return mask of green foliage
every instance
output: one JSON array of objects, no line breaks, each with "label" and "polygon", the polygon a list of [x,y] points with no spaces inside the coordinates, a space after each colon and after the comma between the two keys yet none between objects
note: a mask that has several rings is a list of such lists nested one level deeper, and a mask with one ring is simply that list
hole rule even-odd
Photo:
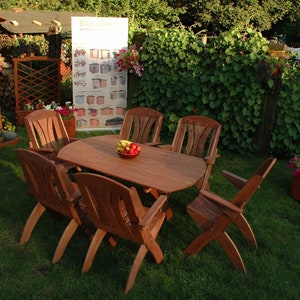
[{"label": "green foliage", "polygon": [[261,31],[270,29],[273,24],[275,24],[284,17],[295,15],[298,10],[299,12],[299,0],[288,0],[284,1],[280,0],[262,1],[255,0],[229,1],[212,0],[208,1],[204,0],[190,1],[185,0],[181,1],[169,1],[172,5],[184,7],[186,9],[185,13],[181,17],[184,24],[189,24],[193,26],[196,31],[204,28],[213,34],[217,34],[236,27],[243,28],[253,26]]},{"label": "green foliage", "polygon": [[48,43],[45,39],[43,35],[24,35],[23,37],[19,37],[15,39],[7,39],[6,43],[0,45],[0,51],[2,55],[9,61],[7,62],[12,62],[12,58],[26,56],[34,55],[39,56],[43,56],[47,55],[48,51]]},{"label": "green foliage", "polygon": [[174,29],[154,31],[148,34],[144,42],[145,49],[142,54],[142,60],[145,70],[140,86],[140,91],[131,100],[133,105],[149,106],[163,112],[165,117],[165,125],[164,132],[172,136],[176,127],[178,118],[186,115],[195,114],[206,115],[219,121],[223,126],[221,141],[222,147],[232,151],[247,152],[252,151],[255,146],[254,136],[260,120],[260,113],[263,93],[265,93],[264,84],[258,75],[260,62],[267,58],[268,43],[259,32],[250,28],[241,34],[238,30],[233,30],[219,36],[211,43],[204,46],[196,35],[184,29]]},{"label": "green foliage", "polygon": [[61,104],[65,104],[65,102],[72,102],[73,104],[73,86],[72,75],[61,82]]}]

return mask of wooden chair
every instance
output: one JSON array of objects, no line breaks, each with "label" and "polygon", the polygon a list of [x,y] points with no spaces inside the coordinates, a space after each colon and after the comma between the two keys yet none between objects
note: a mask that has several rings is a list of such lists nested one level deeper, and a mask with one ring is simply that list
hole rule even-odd
[{"label": "wooden chair", "polygon": [[48,110],[35,110],[24,118],[26,128],[29,139],[29,149],[37,152],[58,163],[62,163],[66,169],[70,169],[76,167],[69,163],[63,162],[57,159],[56,156],[59,150],[60,149],[71,142],[78,140],[69,138],[68,134],[65,128],[64,124],[60,115],[54,111]]},{"label": "wooden chair", "polygon": [[163,119],[163,114],[151,108],[145,107],[135,107],[137,108],[132,108],[126,111],[124,119],[119,136],[119,139],[129,140],[135,142],[143,144],[154,145],[158,145],[160,142],[160,133],[162,125]]},{"label": "wooden chair", "polygon": [[[252,229],[250,225],[242,213],[235,218],[234,222],[240,230],[244,237],[248,245],[257,248],[257,242],[254,234]],[[261,176],[264,180],[270,171],[273,167],[277,160],[276,158],[267,158],[259,168],[255,171],[253,175],[257,175]],[[223,170],[222,172],[226,179],[235,186],[239,189],[240,189],[246,184],[248,180],[234,174],[226,170]]]},{"label": "wooden chair", "polygon": [[[171,145],[159,145],[160,148],[176,152],[203,158],[205,160],[207,168],[204,176],[196,184],[197,189],[210,189],[208,181],[211,173],[212,168],[216,160],[219,156],[217,152],[218,151],[217,147],[222,127],[222,125],[216,121],[208,117],[196,115],[189,116],[186,116],[179,119],[176,131]],[[160,192],[151,188],[146,190],[146,192],[150,192],[156,199],[159,196]],[[167,220],[171,219],[173,215],[171,208],[166,208]]]},{"label": "wooden chair", "polygon": [[61,259],[69,242],[79,225],[83,227],[88,236],[93,234],[91,224],[88,220],[84,211],[84,207],[81,201],[81,195],[77,185],[69,179],[65,169],[61,164],[57,164],[38,153],[25,149],[16,149],[16,155],[22,167],[25,179],[31,191],[37,202],[26,223],[21,236],[20,243],[22,245],[28,241],[37,222],[46,210],[53,211],[71,219],[60,239],[53,257],[52,262],[55,263]]},{"label": "wooden chair", "polygon": [[162,206],[166,203],[167,197],[162,195],[154,203],[151,208],[144,207],[135,188],[136,187],[128,187],[110,178],[96,174],[86,173],[78,173],[74,175],[82,194],[88,213],[97,229],[87,252],[83,266],[82,272],[87,272],[91,267],[98,248],[106,234],[109,233],[122,238],[130,240],[140,245],[140,246],[134,261],[125,288],[125,294],[129,292],[133,285],[143,260],[148,250],[151,252],[157,264],[161,263],[163,259],[163,254],[156,240],[157,237],[165,218],[165,214],[162,210]]},{"label": "wooden chair", "polygon": [[[195,254],[198,252],[209,243],[214,240],[224,249],[234,266],[242,271],[247,272],[242,258],[237,247],[226,231],[230,225],[240,218],[245,219],[242,215],[245,206],[258,188],[259,188],[270,168],[268,167],[264,175],[259,174],[255,174],[247,181],[230,202],[210,191],[206,190],[200,190],[199,194],[194,201],[187,206],[187,212],[200,227],[204,230],[184,251],[187,254]],[[272,165],[276,159],[272,159],[269,164]]]},{"label": "wooden chair", "polygon": [[171,145],[165,145],[159,146],[165,149],[176,152],[180,152],[185,154],[204,158],[207,166],[207,170],[205,176],[196,184],[197,188],[209,189],[208,180],[210,176],[212,168],[216,160],[219,156],[217,152],[218,141],[221,133],[222,125],[216,121],[208,117],[196,115],[192,115],[183,117],[179,120],[175,134]]}]

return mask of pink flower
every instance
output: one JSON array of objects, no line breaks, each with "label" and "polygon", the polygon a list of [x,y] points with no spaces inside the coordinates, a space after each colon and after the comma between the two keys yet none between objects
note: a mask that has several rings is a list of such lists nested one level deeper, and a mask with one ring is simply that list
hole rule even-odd
[{"label": "pink flower", "polygon": [[298,156],[296,156],[292,158],[289,162],[289,167],[294,170],[293,172],[293,176],[296,177],[300,176],[300,157]]},{"label": "pink flower", "polygon": [[[122,72],[128,69],[130,73],[135,73],[140,77],[141,77],[144,70],[143,66],[140,64],[139,53],[135,44],[130,46],[128,50],[124,49],[121,49],[116,55],[118,59],[116,63],[119,68],[118,71]],[[145,49],[141,46],[138,50],[142,50]]]}]

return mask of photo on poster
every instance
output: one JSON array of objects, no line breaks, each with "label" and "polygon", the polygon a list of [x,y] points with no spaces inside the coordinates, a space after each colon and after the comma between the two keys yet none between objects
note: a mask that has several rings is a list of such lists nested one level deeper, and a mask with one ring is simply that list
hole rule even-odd
[{"label": "photo on poster", "polygon": [[73,81],[73,92],[74,106],[78,109],[76,119],[76,125],[77,129],[120,129],[127,104],[127,71],[120,72],[117,63],[117,55],[121,49],[126,49],[128,45],[128,18],[122,18],[82,17],[72,17],[72,59]]}]

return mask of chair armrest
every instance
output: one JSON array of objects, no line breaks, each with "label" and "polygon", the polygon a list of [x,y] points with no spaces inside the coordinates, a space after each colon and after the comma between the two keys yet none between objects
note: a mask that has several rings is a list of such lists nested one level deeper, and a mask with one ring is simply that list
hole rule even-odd
[{"label": "chair armrest", "polygon": [[204,162],[205,160],[206,164],[210,165],[214,165],[217,158],[221,157],[220,156],[220,155],[216,153],[214,154],[213,154],[209,156],[204,157]]},{"label": "chair armrest", "polygon": [[167,202],[168,198],[166,195],[160,195],[160,196],[154,203],[148,211],[147,211],[142,220],[139,224],[140,226],[145,227],[149,225],[153,218],[157,213],[158,211],[162,209],[163,205]]},{"label": "chair armrest", "polygon": [[239,189],[240,189],[246,184],[248,180],[236,175],[235,174],[225,170],[223,170],[222,173],[224,176],[228,181]]},{"label": "chair armrest", "polygon": [[55,152],[55,149],[53,148],[32,148],[30,147],[27,149],[41,154],[49,154]]},{"label": "chair armrest", "polygon": [[70,142],[74,142],[80,140],[80,138],[70,138]]},{"label": "chair armrest", "polygon": [[203,190],[201,190],[200,194],[204,197],[217,204],[218,205],[230,210],[234,212],[241,213],[243,212],[243,209],[240,208],[230,202],[215,194],[209,191]]},{"label": "chair armrest", "polygon": [[69,197],[65,197],[65,201],[66,199],[67,201],[72,203],[73,202],[75,203],[81,200],[82,198],[81,193],[77,191],[75,192],[71,195]]},{"label": "chair armrest", "polygon": [[147,142],[149,143],[145,143],[145,145],[152,146],[156,147],[160,145],[160,142]]},{"label": "chair armrest", "polygon": [[171,151],[171,144],[162,144],[157,147],[162,149]]}]

